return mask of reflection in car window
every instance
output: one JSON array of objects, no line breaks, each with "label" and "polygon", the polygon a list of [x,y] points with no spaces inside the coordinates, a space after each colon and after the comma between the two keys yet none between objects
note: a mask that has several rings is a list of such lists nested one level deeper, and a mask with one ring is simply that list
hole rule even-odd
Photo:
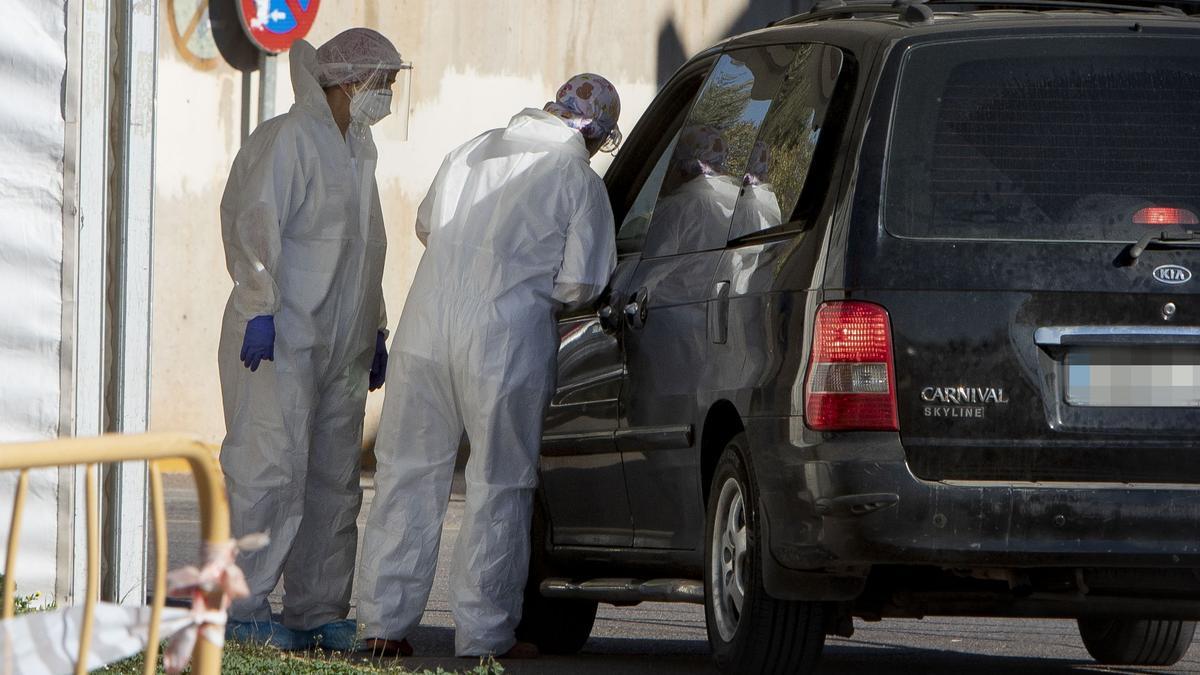
[{"label": "reflection in car window", "polygon": [[836,83],[842,70],[843,58],[840,49],[823,45],[807,44],[799,47],[757,141],[752,146],[730,232],[731,239],[775,228],[791,217],[802,194]]},{"label": "reflection in car window", "polygon": [[666,171],[677,141],[678,133],[660,156],[653,170],[646,179],[620,227],[617,236],[618,248],[622,251],[639,250],[645,235]]},{"label": "reflection in car window", "polygon": [[796,54],[794,45],[739,50],[722,56],[710,74],[675,143],[646,237],[644,254],[649,258],[724,247],[744,175],[760,126]]}]

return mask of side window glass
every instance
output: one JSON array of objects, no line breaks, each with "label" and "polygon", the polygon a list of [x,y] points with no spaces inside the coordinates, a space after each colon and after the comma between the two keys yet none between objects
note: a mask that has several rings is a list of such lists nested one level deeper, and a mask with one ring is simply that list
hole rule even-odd
[{"label": "side window glass", "polygon": [[797,55],[788,70],[772,108],[751,151],[743,180],[743,189],[737,203],[729,235],[733,239],[776,228],[790,220],[803,194],[816,149],[824,128],[826,114],[843,68],[843,55],[840,49],[824,45],[806,44],[798,47]]},{"label": "side window glass", "polygon": [[705,80],[707,69],[671,84],[658,96],[618,155],[619,159],[627,156],[639,159],[625,164],[617,171],[610,170],[606,178],[613,201],[614,214],[621,219],[617,232],[617,246],[619,254],[640,252],[643,247],[648,226],[675,147],[679,129],[690,110]]},{"label": "side window glass", "polygon": [[744,177],[761,125],[796,55],[796,46],[772,46],[740,50],[723,55],[709,75],[691,111],[675,139],[646,235],[644,255],[650,258],[724,247]]},{"label": "side window glass", "polygon": [[652,216],[657,198],[678,138],[678,131],[675,136],[664,150],[651,172],[647,177],[619,228],[617,235],[617,248],[622,253],[641,250],[644,243],[647,229]]}]

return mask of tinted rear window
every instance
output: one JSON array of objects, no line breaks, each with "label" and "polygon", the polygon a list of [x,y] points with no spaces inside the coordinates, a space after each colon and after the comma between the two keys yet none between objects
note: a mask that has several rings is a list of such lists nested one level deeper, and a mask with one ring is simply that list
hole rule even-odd
[{"label": "tinted rear window", "polygon": [[903,64],[891,135],[884,206],[886,226],[893,234],[916,237],[1101,241],[1134,241],[1146,232],[1181,228],[1134,224],[1135,214],[1148,207],[1173,207],[1200,214],[1200,38],[1067,36],[963,41],[923,45],[910,49]]}]

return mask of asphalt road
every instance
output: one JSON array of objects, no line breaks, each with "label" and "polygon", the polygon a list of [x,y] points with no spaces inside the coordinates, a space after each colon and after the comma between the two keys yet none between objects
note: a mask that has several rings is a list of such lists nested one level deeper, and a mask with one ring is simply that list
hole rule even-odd
[{"label": "asphalt road", "polygon": [[[1045,675],[1085,673],[1200,673],[1200,648],[1193,649],[1184,660],[1171,669],[1103,668],[1092,665],[1071,621],[938,618],[922,620],[890,620],[878,623],[856,622],[856,632],[851,639],[829,638],[819,672],[834,675],[864,674],[947,675],[998,673]],[[706,639],[702,606],[646,603],[635,607],[618,608],[601,605],[592,636],[581,654],[571,657],[544,657],[534,661],[504,661],[505,672],[518,674],[637,674],[714,673]],[[453,626],[447,600],[449,553],[458,530],[462,511],[461,485],[456,485],[443,533],[442,550],[433,591],[420,628],[410,637],[418,656],[401,661],[405,667],[462,670],[475,664],[470,660],[453,658]],[[172,567],[194,561],[198,530],[198,513],[189,478],[169,475],[166,480]],[[372,497],[370,477],[365,478],[364,515]],[[277,609],[280,598],[278,592],[271,598]]]}]

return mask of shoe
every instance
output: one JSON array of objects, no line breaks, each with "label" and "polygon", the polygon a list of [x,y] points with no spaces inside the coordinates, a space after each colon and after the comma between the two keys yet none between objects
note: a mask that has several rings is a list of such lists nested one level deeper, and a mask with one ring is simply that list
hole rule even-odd
[{"label": "shoe", "polygon": [[245,643],[269,646],[284,651],[293,651],[306,650],[312,647],[312,638],[307,632],[292,630],[274,621],[259,622],[251,621],[231,621],[226,622],[225,636],[227,640]]},{"label": "shoe", "polygon": [[536,645],[532,643],[518,641],[507,651],[496,658],[501,659],[513,659],[517,660],[524,659],[537,659],[540,655],[540,651]]},{"label": "shoe", "polygon": [[406,638],[398,641],[380,638],[367,638],[362,641],[357,654],[380,658],[408,657],[413,655],[413,648]]},{"label": "shoe", "polygon": [[347,652],[355,651],[358,647],[358,626],[356,622],[348,619],[327,623],[307,632],[314,646],[328,651]]},{"label": "shoe", "polygon": [[[518,641],[504,653],[500,654],[490,655],[497,660],[511,660],[534,659],[540,657],[540,651],[535,644],[527,642]],[[483,658],[488,658],[489,655],[466,654],[460,654],[458,658],[468,658],[472,659]]]}]

